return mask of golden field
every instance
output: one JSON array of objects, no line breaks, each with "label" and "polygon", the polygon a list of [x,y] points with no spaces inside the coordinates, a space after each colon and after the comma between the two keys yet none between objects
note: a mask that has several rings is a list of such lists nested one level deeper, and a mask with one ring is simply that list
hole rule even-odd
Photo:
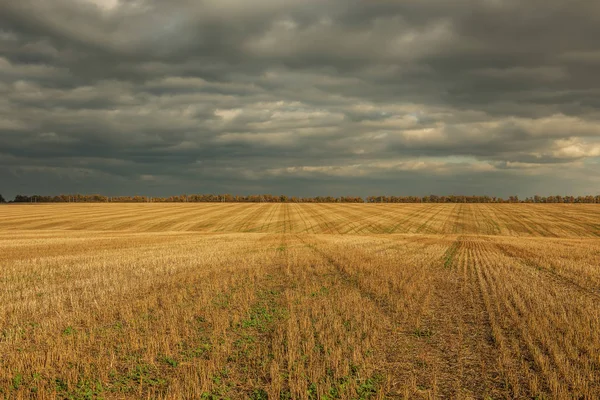
[{"label": "golden field", "polygon": [[600,399],[600,207],[596,205],[530,204],[156,204],[122,204],[9,205],[0,207],[0,398],[122,399],[127,398],[211,399],[554,398]]}]

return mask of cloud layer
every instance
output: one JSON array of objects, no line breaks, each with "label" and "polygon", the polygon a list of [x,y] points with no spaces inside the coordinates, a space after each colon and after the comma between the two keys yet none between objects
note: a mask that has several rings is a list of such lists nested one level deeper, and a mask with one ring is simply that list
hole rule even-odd
[{"label": "cloud layer", "polygon": [[400,1],[384,0],[258,0],[250,3],[242,0],[21,0],[0,0],[0,189],[10,196],[20,192],[96,191],[111,194],[139,194],[162,195],[181,192],[271,192],[298,195],[339,195],[452,193],[506,195],[511,194],[598,193],[600,179],[600,3],[592,0],[563,1],[469,0],[450,2],[439,0]]}]

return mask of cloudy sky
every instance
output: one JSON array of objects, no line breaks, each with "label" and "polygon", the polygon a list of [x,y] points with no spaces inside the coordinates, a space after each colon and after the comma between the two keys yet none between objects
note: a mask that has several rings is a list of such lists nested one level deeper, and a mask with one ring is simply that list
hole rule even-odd
[{"label": "cloudy sky", "polygon": [[364,195],[487,194],[494,195],[596,194],[600,193],[600,1],[592,0],[51,0],[0,0],[0,193],[5,195],[66,192],[161,195],[217,192],[304,195]]}]

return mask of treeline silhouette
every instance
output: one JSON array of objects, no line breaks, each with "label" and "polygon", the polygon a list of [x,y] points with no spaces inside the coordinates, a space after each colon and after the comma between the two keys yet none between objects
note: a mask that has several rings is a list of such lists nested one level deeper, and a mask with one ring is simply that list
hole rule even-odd
[{"label": "treeline silhouette", "polygon": [[[203,194],[185,194],[167,197],[131,196],[107,196],[96,194],[63,194],[55,196],[37,195],[17,195],[10,203],[91,203],[114,202],[118,203],[169,202],[176,202],[180,203],[187,202],[238,202],[257,203],[261,202],[274,203],[596,203],[600,204],[600,195],[574,196],[565,195],[528,197],[521,199],[517,196],[510,196],[505,199],[501,197],[450,195],[445,196],[431,195],[421,197],[417,196],[370,196],[365,198],[349,196],[334,197],[330,196],[304,197],[289,197],[285,195],[278,196],[269,194],[255,195]],[[0,194],[0,202],[6,201]]]},{"label": "treeline silhouette", "polygon": [[341,197],[323,196],[311,197],[289,197],[285,195],[276,196],[271,194],[253,195],[207,194],[185,194],[167,197],[133,196],[107,196],[95,194],[90,195],[74,194],[50,196],[36,195],[29,196],[23,195],[17,195],[12,202],[17,203],[53,203],[76,202],[86,203],[107,202],[133,203],[150,202],[243,202],[257,203],[259,202],[278,203],[284,203],[288,202],[301,203],[335,203],[339,202],[348,203],[364,203],[364,199],[360,197],[343,196]]},{"label": "treeline silhouette", "polygon": [[567,195],[563,196],[559,195],[553,196],[542,196],[536,195],[532,197],[528,197],[521,199],[517,196],[510,196],[506,199],[501,197],[481,196],[448,195],[448,196],[429,195],[423,197],[409,196],[405,197],[399,196],[371,196],[366,198],[366,202],[371,203],[600,203],[600,195],[594,196],[590,195],[584,196],[573,196]]}]

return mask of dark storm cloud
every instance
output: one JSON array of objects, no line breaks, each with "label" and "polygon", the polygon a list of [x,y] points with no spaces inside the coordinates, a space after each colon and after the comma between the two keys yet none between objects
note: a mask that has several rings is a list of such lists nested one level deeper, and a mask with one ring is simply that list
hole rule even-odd
[{"label": "dark storm cloud", "polygon": [[566,191],[593,192],[600,181],[600,44],[600,3],[593,1],[422,0],[418,1],[366,0],[293,1],[189,0],[160,1],[140,0],[0,0],[0,173],[4,192],[93,190],[109,193],[132,190],[154,194],[197,190],[294,192],[298,194],[366,194],[373,190],[390,193],[459,192],[499,194]]}]

